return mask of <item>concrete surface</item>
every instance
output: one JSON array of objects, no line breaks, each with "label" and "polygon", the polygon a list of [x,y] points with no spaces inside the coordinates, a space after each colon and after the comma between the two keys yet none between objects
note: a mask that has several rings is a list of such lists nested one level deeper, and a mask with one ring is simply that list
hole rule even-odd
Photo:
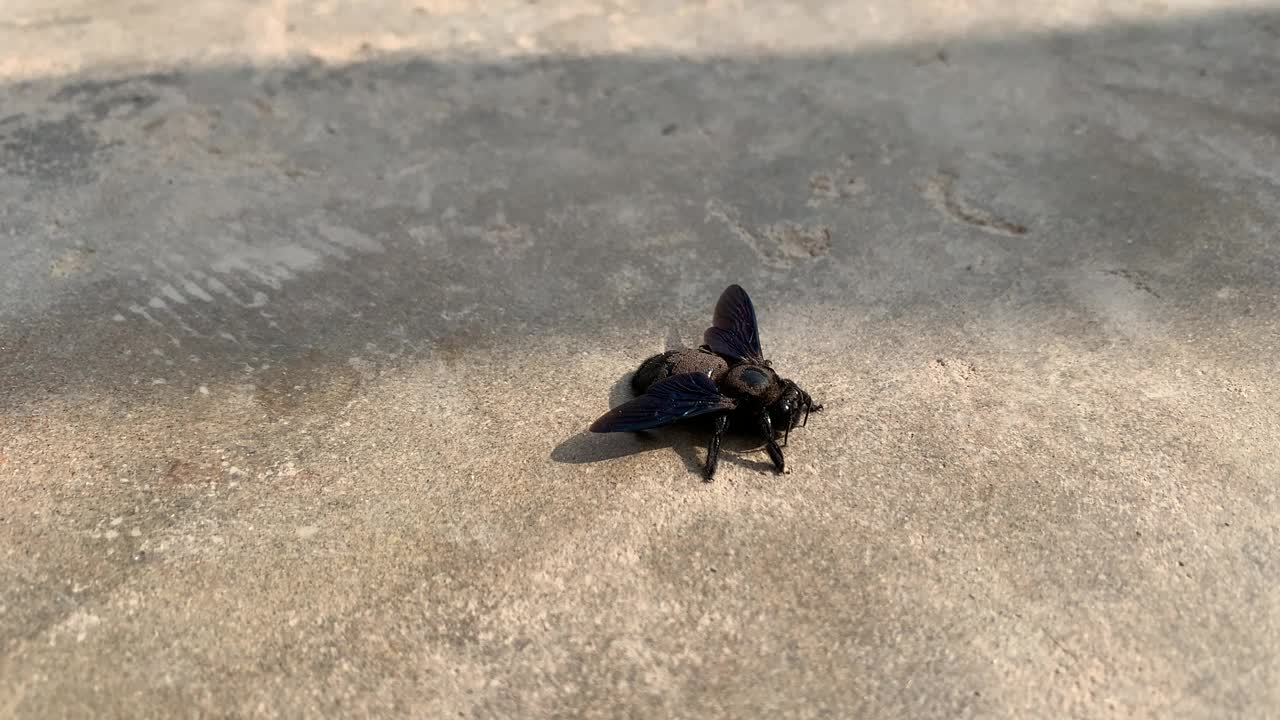
[{"label": "concrete surface", "polygon": [[[309,716],[747,718],[1275,717],[1280,710],[1280,384],[1276,359],[1280,285],[1280,6],[1234,3],[774,2],[376,2],[213,0],[183,4],[9,2],[0,33],[0,355],[0,717]],[[700,336],[718,292],[732,281],[754,294],[769,355],[829,408],[790,438],[788,476],[775,476],[749,438],[737,440],[712,485],[698,481],[704,438],[683,430],[644,438],[583,434],[645,354]]]}]

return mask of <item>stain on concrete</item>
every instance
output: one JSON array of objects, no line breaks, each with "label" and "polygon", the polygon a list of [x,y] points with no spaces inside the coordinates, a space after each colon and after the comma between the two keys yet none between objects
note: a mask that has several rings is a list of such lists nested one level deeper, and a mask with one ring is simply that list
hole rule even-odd
[{"label": "stain on concrete", "polygon": [[363,379],[359,364],[336,363],[319,350],[311,350],[295,360],[274,364],[254,374],[255,400],[272,418],[280,418],[298,414],[321,415],[334,412],[350,401],[359,391]]},{"label": "stain on concrete", "polygon": [[1149,275],[1140,271],[1123,268],[1118,268],[1102,271],[1106,274],[1125,279],[1137,290],[1149,294],[1156,299],[1160,299],[1160,294],[1151,287]]},{"label": "stain on concrete", "polygon": [[795,222],[771,223],[755,229],[747,227],[739,217],[739,212],[713,199],[707,203],[707,217],[721,222],[768,267],[783,269],[792,267],[798,263],[817,259],[829,253],[832,246],[832,228],[819,224],[812,225]]},{"label": "stain on concrete", "polygon": [[67,182],[73,184],[89,183],[97,174],[98,170],[93,161],[105,149],[94,127],[78,115],[68,114],[58,119],[37,119],[27,118],[0,128],[0,164],[8,173],[45,183]]},{"label": "stain on concrete", "polygon": [[863,178],[842,176],[838,174],[817,173],[809,177],[809,186],[812,196],[809,202],[810,206],[815,206],[826,200],[846,200],[862,194],[867,190],[867,184]]},{"label": "stain on concrete", "polygon": [[940,173],[930,178],[917,186],[918,191],[937,209],[951,220],[970,225],[991,233],[1009,236],[1021,236],[1027,234],[1028,228],[1024,225],[1001,217],[987,210],[975,207],[956,193],[955,187],[956,177],[949,173]]},{"label": "stain on concrete", "polygon": [[51,277],[61,279],[89,272],[92,268],[95,251],[90,248],[71,248],[60,253],[50,264],[49,272]]}]

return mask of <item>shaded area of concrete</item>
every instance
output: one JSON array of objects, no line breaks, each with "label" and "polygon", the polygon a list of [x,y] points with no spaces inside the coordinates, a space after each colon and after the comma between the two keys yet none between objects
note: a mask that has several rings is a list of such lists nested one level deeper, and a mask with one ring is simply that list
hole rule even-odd
[{"label": "shaded area of concrete", "polygon": [[[1258,10],[1058,33],[946,39],[893,48],[692,58],[616,55],[466,61],[399,55],[337,65],[193,66],[139,74],[15,82],[0,90],[0,377],[0,714],[126,716],[402,712],[440,717],[585,716],[1265,716],[1280,700],[1277,316],[1277,160],[1280,12]],[[790,474],[779,478],[743,438],[711,486],[697,481],[704,438],[690,430],[635,437],[582,435],[588,422],[622,397],[623,379],[646,354],[699,336],[720,289],[740,281],[756,298],[767,352],[829,408],[789,443]]]}]

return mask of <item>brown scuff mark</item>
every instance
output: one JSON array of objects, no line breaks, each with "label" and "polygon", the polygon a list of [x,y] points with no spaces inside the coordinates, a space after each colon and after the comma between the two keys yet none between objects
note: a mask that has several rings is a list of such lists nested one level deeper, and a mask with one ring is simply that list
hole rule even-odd
[{"label": "brown scuff mark", "polygon": [[1158,299],[1162,297],[1150,285],[1145,274],[1138,271],[1122,268],[1112,269],[1101,271],[1105,274],[1126,280],[1134,289],[1149,294]]},{"label": "brown scuff mark", "polygon": [[202,481],[203,475],[195,464],[181,459],[174,459],[170,463],[163,476],[163,480],[166,484],[183,485],[197,484]]},{"label": "brown scuff mark", "polygon": [[816,260],[828,254],[832,247],[833,235],[831,227],[820,224],[812,225],[785,221],[751,229],[740,220],[736,211],[714,200],[708,202],[706,207],[708,219],[718,220],[727,226],[739,240],[749,247],[765,265],[777,268],[790,268],[800,262]]},{"label": "brown scuff mark", "polygon": [[272,366],[263,372],[257,379],[254,396],[255,403],[274,418],[306,414],[322,415],[334,413],[360,392],[363,379],[359,363],[336,361],[322,352],[312,349],[300,358]]},{"label": "brown scuff mark", "polygon": [[815,173],[809,177],[809,185],[811,197],[808,204],[813,207],[823,200],[846,200],[863,193],[867,187],[866,181],[859,177],[848,177],[842,176],[838,173]]},{"label": "brown scuff mark", "polygon": [[63,252],[50,263],[50,276],[57,279],[65,278],[87,272],[92,268],[95,251],[90,248],[72,248]]},{"label": "brown scuff mark", "polygon": [[822,225],[808,226],[790,222],[767,225],[761,232],[762,236],[776,246],[778,254],[786,258],[799,260],[817,258],[827,254],[831,247],[832,237],[830,228]]},{"label": "brown scuff mark", "polygon": [[1001,217],[989,211],[974,207],[956,194],[954,187],[956,176],[950,173],[942,172],[917,185],[916,189],[941,212],[956,221],[975,226],[988,232],[1009,236],[1022,236],[1028,233],[1028,227]]},{"label": "brown scuff mark", "polygon": [[979,373],[978,367],[974,363],[960,359],[936,358],[929,367],[931,374],[931,379],[936,383],[958,382],[962,384],[978,379]]}]

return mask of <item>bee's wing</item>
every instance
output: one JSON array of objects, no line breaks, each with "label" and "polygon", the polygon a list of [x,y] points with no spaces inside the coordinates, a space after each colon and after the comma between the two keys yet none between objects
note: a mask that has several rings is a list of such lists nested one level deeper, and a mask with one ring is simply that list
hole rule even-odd
[{"label": "bee's wing", "polygon": [[637,431],[654,428],[680,420],[710,413],[730,411],[736,406],[736,402],[720,393],[708,375],[701,373],[685,373],[668,377],[654,384],[642,395],[614,408],[594,422],[589,429],[596,433]]},{"label": "bee's wing", "polygon": [[732,284],[721,295],[714,310],[713,323],[704,333],[704,342],[716,353],[737,360],[745,359],[763,362],[763,355],[760,343],[756,317],[753,305],[747,293],[738,284]]}]

